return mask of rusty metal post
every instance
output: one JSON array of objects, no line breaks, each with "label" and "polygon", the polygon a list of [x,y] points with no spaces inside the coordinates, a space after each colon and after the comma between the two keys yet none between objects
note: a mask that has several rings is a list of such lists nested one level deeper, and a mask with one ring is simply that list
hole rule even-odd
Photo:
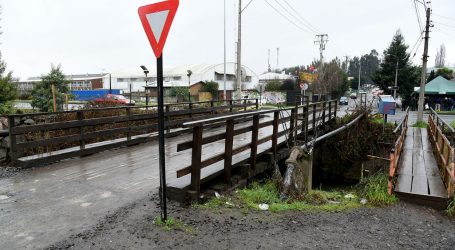
[{"label": "rusty metal post", "polygon": [[192,149],[191,180],[191,186],[192,190],[196,192],[197,197],[199,197],[200,191],[201,164],[202,144],[203,127],[204,126],[200,125],[193,128],[193,145]]},{"label": "rusty metal post", "polygon": [[257,150],[258,146],[257,141],[258,143],[259,125],[259,115],[254,115],[253,118],[252,134],[251,139],[251,147],[250,162],[252,169],[255,169],[256,168],[257,156]]},{"label": "rusty metal post", "polygon": [[276,158],[278,142],[278,135],[279,119],[279,115],[280,111],[275,111],[274,114],[273,126],[272,143],[272,153],[274,154],[275,160]]},{"label": "rusty metal post", "polygon": [[84,125],[82,123],[84,119],[84,115],[83,111],[77,111],[77,118],[80,123],[80,129],[79,127],[81,138],[79,141],[80,146],[80,150],[86,149],[85,148],[84,131]]},{"label": "rusty metal post", "polygon": [[131,125],[132,127],[131,120],[131,109],[130,107],[126,107],[126,113],[128,117],[127,125],[128,127],[127,137],[127,141],[130,141],[131,139]]},{"label": "rusty metal post", "polygon": [[231,182],[231,173],[232,163],[233,147],[234,127],[234,121],[235,120],[231,119],[226,121],[226,136],[225,143],[224,164],[224,179],[225,183],[230,184]]}]

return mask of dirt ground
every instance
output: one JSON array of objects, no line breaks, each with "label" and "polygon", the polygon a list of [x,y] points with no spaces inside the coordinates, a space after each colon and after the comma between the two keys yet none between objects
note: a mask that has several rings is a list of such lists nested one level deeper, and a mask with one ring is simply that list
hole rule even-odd
[{"label": "dirt ground", "polygon": [[154,194],[118,210],[107,216],[92,229],[73,235],[62,241],[49,246],[49,249],[73,248],[78,249],[320,249],[335,248],[350,249],[354,248],[361,249],[455,249],[455,220],[447,218],[442,212],[402,202],[390,207],[382,208],[363,208],[337,213],[315,212],[291,212],[283,214],[273,214],[267,211],[251,211],[245,214],[238,210],[218,212],[193,208],[183,208],[171,201],[169,205],[169,214],[187,225],[190,232],[182,230],[168,231],[152,223],[159,213],[158,196]]}]

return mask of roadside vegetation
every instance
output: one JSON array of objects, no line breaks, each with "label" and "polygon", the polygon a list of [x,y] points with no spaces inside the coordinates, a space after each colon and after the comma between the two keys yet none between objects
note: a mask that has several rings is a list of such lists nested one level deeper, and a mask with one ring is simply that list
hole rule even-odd
[{"label": "roadside vegetation", "polygon": [[410,127],[424,128],[427,128],[428,124],[426,122],[422,121],[419,121],[415,123]]},{"label": "roadside vegetation", "polygon": [[446,210],[447,215],[451,217],[455,217],[455,196],[450,202]]},{"label": "roadside vegetation", "polygon": [[255,182],[245,189],[236,190],[233,194],[225,196],[218,195],[205,203],[193,205],[194,208],[207,209],[216,212],[220,212],[226,209],[238,209],[245,213],[256,211],[267,210],[273,213],[277,213],[293,211],[308,212],[338,212],[358,208],[363,206],[372,207],[380,207],[394,204],[398,200],[396,196],[387,194],[387,176],[384,172],[380,172],[365,179],[358,184],[359,185],[327,190],[313,190],[303,197],[299,199],[290,199],[284,200],[280,199],[280,194],[275,184],[272,180],[268,180],[263,183]]},{"label": "roadside vegetation", "polygon": [[189,234],[195,234],[195,232],[193,228],[183,223],[179,220],[169,216],[165,222],[161,220],[161,217],[155,217],[154,221],[153,223],[161,228],[166,231],[181,231],[185,232]]}]

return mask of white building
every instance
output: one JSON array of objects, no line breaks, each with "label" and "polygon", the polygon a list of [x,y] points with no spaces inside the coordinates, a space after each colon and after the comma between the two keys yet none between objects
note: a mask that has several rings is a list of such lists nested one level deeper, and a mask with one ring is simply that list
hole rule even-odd
[{"label": "white building", "polygon": [[[219,91],[224,90],[224,83],[223,79],[224,69],[224,63],[219,64],[206,64],[188,65],[164,68],[163,72],[164,78],[164,88],[179,87],[186,87],[201,82],[213,81],[219,83]],[[111,74],[111,85],[112,89],[122,89],[123,91],[128,93],[131,85],[132,92],[143,91],[146,84],[145,79],[145,74],[139,65],[136,67],[130,68],[113,72]],[[242,79],[242,90],[246,90],[255,88],[259,81],[258,77],[252,70],[245,66],[242,66],[242,72],[246,74]],[[235,63],[226,63],[226,91],[232,91],[236,90],[235,85]],[[156,66],[146,66],[149,71],[148,76],[148,86],[156,86],[157,81]],[[105,76],[104,81],[103,88],[108,89],[109,87],[109,74]],[[192,73],[190,77],[187,76],[189,69]]]},{"label": "white building", "polygon": [[282,82],[285,80],[295,78],[291,75],[285,74],[284,70],[283,72],[279,73],[271,72],[267,72],[260,75],[259,76],[259,83],[263,84],[267,83],[271,81],[277,80]]}]

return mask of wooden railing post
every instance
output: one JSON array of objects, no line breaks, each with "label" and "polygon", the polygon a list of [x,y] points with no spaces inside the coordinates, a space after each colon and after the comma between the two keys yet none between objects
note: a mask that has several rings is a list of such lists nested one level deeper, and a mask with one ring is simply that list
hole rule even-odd
[{"label": "wooden railing post", "polygon": [[393,149],[390,154],[389,174],[388,179],[388,190],[387,190],[389,195],[392,195],[393,187],[393,180],[396,166],[395,165],[396,163],[395,158],[395,154]]},{"label": "wooden railing post", "polygon": [[327,103],[329,104],[329,108],[328,121],[331,121],[332,117],[332,102],[330,101]]},{"label": "wooden railing post", "polygon": [[326,120],[325,122],[326,116],[326,104],[325,100],[322,104],[322,126],[324,127]]},{"label": "wooden railing post", "polygon": [[12,133],[16,124],[15,123],[15,118],[12,116],[8,116],[9,134],[9,157],[12,164],[13,165],[15,164],[17,160],[16,143],[16,135]]},{"label": "wooden railing post", "polygon": [[229,100],[229,106],[230,108],[229,109],[231,114],[233,110],[232,105],[233,107],[233,100],[231,100],[233,99]]},{"label": "wooden railing post", "polygon": [[128,117],[127,125],[128,127],[127,137],[127,141],[130,141],[131,139],[131,127],[132,125],[130,119],[131,121],[131,109],[132,108],[128,107],[126,109],[126,114]]},{"label": "wooden railing post", "polygon": [[170,133],[170,129],[169,122],[170,124],[171,118],[169,111],[170,113],[170,106],[169,104],[165,106],[165,118],[167,115],[167,119],[168,123],[166,126],[165,124],[166,132],[169,133]]},{"label": "wooden railing post", "polygon": [[309,110],[310,104],[308,99],[307,99],[304,107],[303,116],[304,122],[303,120],[302,126],[303,124],[302,131],[304,134],[304,140],[306,143],[307,139],[308,132],[309,120]]},{"label": "wooden railing post", "polygon": [[291,141],[293,142],[293,146],[296,145],[296,135],[294,136],[295,131],[293,130],[296,130],[296,114],[297,108],[295,107],[291,109],[290,121],[289,134],[289,141]]},{"label": "wooden railing post", "polygon": [[244,103],[244,111],[247,111],[247,101],[245,98],[243,105]]},{"label": "wooden railing post", "polygon": [[313,117],[312,123],[313,125],[312,130],[313,128],[313,133],[315,133],[316,129],[316,116],[317,108],[317,104],[313,103],[312,106],[312,117],[313,115],[312,119]]},{"label": "wooden railing post", "polygon": [[193,106],[191,102],[189,104],[189,108],[190,112],[189,113],[189,117],[192,118],[192,112]]},{"label": "wooden railing post", "polygon": [[334,118],[336,119],[337,116],[338,102],[336,99],[334,102],[335,109],[334,107]]},{"label": "wooden railing post", "polygon": [[200,191],[201,164],[202,144],[203,126],[199,125],[193,128],[193,139],[191,167],[191,186],[192,190],[196,192],[197,197],[199,197]]},{"label": "wooden railing post", "polygon": [[226,136],[225,143],[224,164],[224,179],[225,183],[230,184],[231,182],[231,173],[232,163],[233,147],[234,127],[234,121],[235,120],[231,119],[226,121]]},{"label": "wooden railing post", "polygon": [[256,168],[257,156],[257,149],[258,145],[257,144],[258,140],[259,128],[259,115],[254,115],[253,118],[252,134],[251,141],[251,148],[250,161],[252,169],[254,169]]},{"label": "wooden railing post", "polygon": [[256,99],[255,98],[256,110],[259,110],[259,101],[260,100]]},{"label": "wooden railing post", "polygon": [[213,110],[214,106],[214,102],[212,99],[210,102],[211,112],[211,114],[214,115],[214,108]]},{"label": "wooden railing post", "polygon": [[274,114],[273,126],[272,143],[272,152],[276,158],[277,151],[278,141],[278,136],[279,118],[279,112],[281,111],[275,111]]},{"label": "wooden railing post", "polygon": [[84,132],[84,124],[83,126],[82,122],[84,119],[84,115],[83,111],[77,111],[77,118],[81,124],[80,123],[79,127],[81,138],[79,141],[80,149],[81,150],[85,149],[85,145]]}]

